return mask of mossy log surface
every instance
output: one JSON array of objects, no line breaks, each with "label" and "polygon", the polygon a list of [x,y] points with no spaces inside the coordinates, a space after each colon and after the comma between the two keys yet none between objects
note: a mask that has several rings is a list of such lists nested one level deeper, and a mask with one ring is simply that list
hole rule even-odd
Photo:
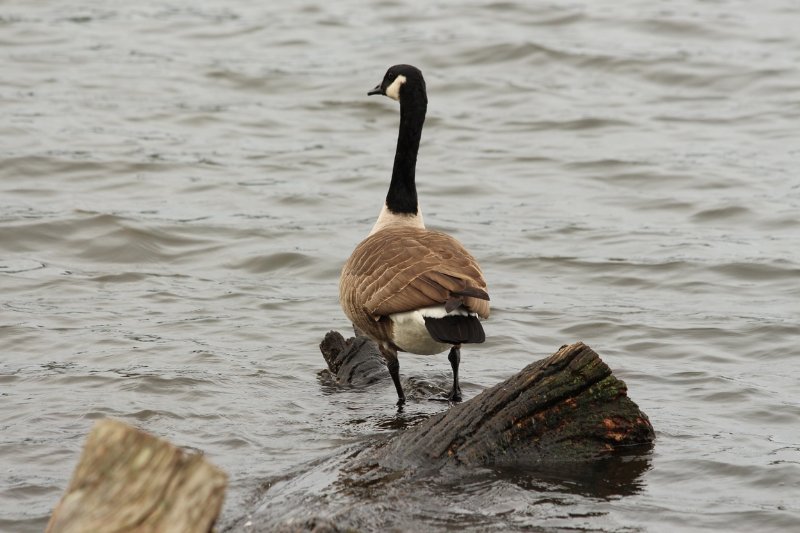
[{"label": "mossy log surface", "polygon": [[[642,454],[654,440],[653,429],[647,417],[627,395],[627,388],[591,348],[580,342],[562,347],[551,356],[531,364],[503,382],[391,436],[347,448],[340,455],[312,462],[282,479],[272,480],[262,502],[251,515],[225,527],[231,531],[247,527],[250,531],[329,531],[402,529],[419,530],[430,524],[424,518],[416,519],[422,507],[430,512],[448,506],[447,488],[476,473],[501,476],[500,471],[513,470],[514,479],[545,472],[554,465],[558,476],[589,475],[592,490],[603,480],[612,480],[610,494],[626,494],[649,464],[646,459],[615,462],[616,451]],[[189,455],[171,444],[113,420],[103,420],[93,428],[71,482],[49,522],[47,532],[108,531],[133,532],[210,531],[221,510],[227,476],[198,455]],[[331,331],[319,346],[337,383],[350,387],[383,380],[389,387],[388,372],[374,342],[362,337],[347,339]]]},{"label": "mossy log surface", "polygon": [[67,489],[53,513],[47,528],[48,533],[104,531],[133,532],[210,532],[222,507],[227,480],[225,474],[198,454],[188,454],[171,444],[118,421],[107,419],[96,423],[86,441],[82,455]]},{"label": "mossy log surface", "polygon": [[[257,508],[247,519],[251,532],[364,531],[424,531],[453,518],[453,524],[483,524],[483,511],[461,508],[452,501],[454,493],[480,507],[506,506],[517,492],[507,487],[534,487],[532,494],[544,493],[543,499],[550,502],[552,487],[563,482],[564,491],[580,490],[599,498],[636,493],[639,478],[649,465],[648,453],[655,434],[647,417],[627,395],[627,388],[591,348],[580,342],[563,347],[550,356],[527,366],[515,375],[460,404],[451,405],[440,412],[395,433],[346,448],[334,456],[314,462],[270,483]],[[360,336],[346,340],[337,332],[329,332],[320,346],[336,383],[349,387],[381,380],[376,386],[392,387],[385,364],[373,342]],[[475,487],[497,487],[482,494],[485,500],[476,503],[472,494],[457,492],[462,483]],[[526,508],[532,497],[523,496],[511,504]],[[549,480],[546,487],[535,482],[538,477]],[[245,524],[244,520],[230,527],[233,532]],[[404,408],[413,410],[413,403]]]},{"label": "mossy log surface", "polygon": [[484,391],[472,399],[432,417],[416,427],[399,435],[381,454],[388,459],[382,462],[394,467],[421,462],[432,464],[448,462],[469,466],[517,466],[521,464],[535,464],[545,461],[570,461],[591,459],[623,447],[648,443],[654,440],[653,429],[647,417],[628,396],[625,384],[614,377],[608,367],[591,348],[580,342],[562,348],[550,357],[532,364],[507,380]]},{"label": "mossy log surface", "polygon": [[[626,384],[615,377],[596,352],[582,342],[564,346],[550,356],[529,365],[513,376],[466,401],[456,405],[397,435],[386,444],[363,454],[359,462],[374,461],[383,467],[393,469],[442,466],[447,463],[466,466],[515,466],[553,461],[580,461],[602,456],[621,448],[654,442],[654,432],[648,418],[628,396]],[[359,379],[358,368],[369,368],[371,376],[378,371],[387,372],[376,360],[379,355],[373,342],[360,337],[346,341],[336,332],[330,332],[320,346],[327,361],[333,360],[329,348],[334,346],[347,363],[329,366],[339,382],[351,384]]]}]

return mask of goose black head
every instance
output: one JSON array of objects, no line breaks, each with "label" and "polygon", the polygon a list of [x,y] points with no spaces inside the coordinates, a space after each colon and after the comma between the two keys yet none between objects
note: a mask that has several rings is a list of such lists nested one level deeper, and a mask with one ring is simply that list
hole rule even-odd
[{"label": "goose black head", "polygon": [[392,66],[388,69],[381,83],[367,93],[373,95],[379,94],[384,95],[395,100],[400,101],[407,96],[416,95],[422,95],[426,101],[426,95],[425,82],[420,70],[410,65],[401,64]]}]

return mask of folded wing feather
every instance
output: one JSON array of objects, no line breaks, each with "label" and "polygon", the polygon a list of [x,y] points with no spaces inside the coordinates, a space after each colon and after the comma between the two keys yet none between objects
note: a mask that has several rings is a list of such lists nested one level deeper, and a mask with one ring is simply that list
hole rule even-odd
[{"label": "folded wing feather", "polygon": [[408,227],[384,229],[370,236],[357,247],[345,269],[351,282],[359,286],[365,310],[375,319],[392,314],[445,303],[455,295],[461,299],[465,308],[485,319],[490,313],[485,281],[477,262],[456,239],[442,233],[424,229]]}]

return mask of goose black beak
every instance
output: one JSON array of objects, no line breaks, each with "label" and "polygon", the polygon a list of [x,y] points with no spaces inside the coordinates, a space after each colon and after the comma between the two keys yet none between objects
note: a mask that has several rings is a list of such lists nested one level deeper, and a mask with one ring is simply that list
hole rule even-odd
[{"label": "goose black beak", "polygon": [[367,93],[369,95],[379,95],[384,94],[380,84]]}]

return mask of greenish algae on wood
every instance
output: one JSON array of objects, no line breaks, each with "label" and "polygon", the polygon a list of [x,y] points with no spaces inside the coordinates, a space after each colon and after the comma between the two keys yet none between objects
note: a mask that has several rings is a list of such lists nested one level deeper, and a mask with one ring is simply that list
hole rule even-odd
[{"label": "greenish algae on wood", "polygon": [[548,461],[583,461],[601,457],[613,451],[637,445],[647,445],[654,441],[654,431],[647,417],[628,396],[626,384],[612,375],[611,370],[589,346],[580,342],[564,346],[548,358],[532,363],[515,375],[463,403],[456,405],[397,435],[387,443],[358,456],[358,470],[370,463],[383,469],[395,470],[421,467],[426,471],[449,464],[471,467],[536,465]]},{"label": "greenish algae on wood", "polygon": [[[231,528],[238,531],[246,524],[254,532],[382,531],[404,528],[396,522],[400,516],[413,517],[419,512],[420,496],[429,508],[452,506],[447,488],[464,480],[494,476],[512,481],[543,476],[590,482],[592,487],[608,485],[603,489],[608,494],[626,494],[649,464],[646,458],[655,435],[648,419],[627,396],[627,389],[592,349],[582,343],[575,343],[540,361],[531,364],[507,380],[391,436],[381,436],[345,449],[339,454],[310,464],[270,486],[251,515]],[[331,331],[320,345],[335,383],[350,387],[383,379],[384,386],[391,386],[387,370],[374,343],[363,337],[347,339]]]}]

